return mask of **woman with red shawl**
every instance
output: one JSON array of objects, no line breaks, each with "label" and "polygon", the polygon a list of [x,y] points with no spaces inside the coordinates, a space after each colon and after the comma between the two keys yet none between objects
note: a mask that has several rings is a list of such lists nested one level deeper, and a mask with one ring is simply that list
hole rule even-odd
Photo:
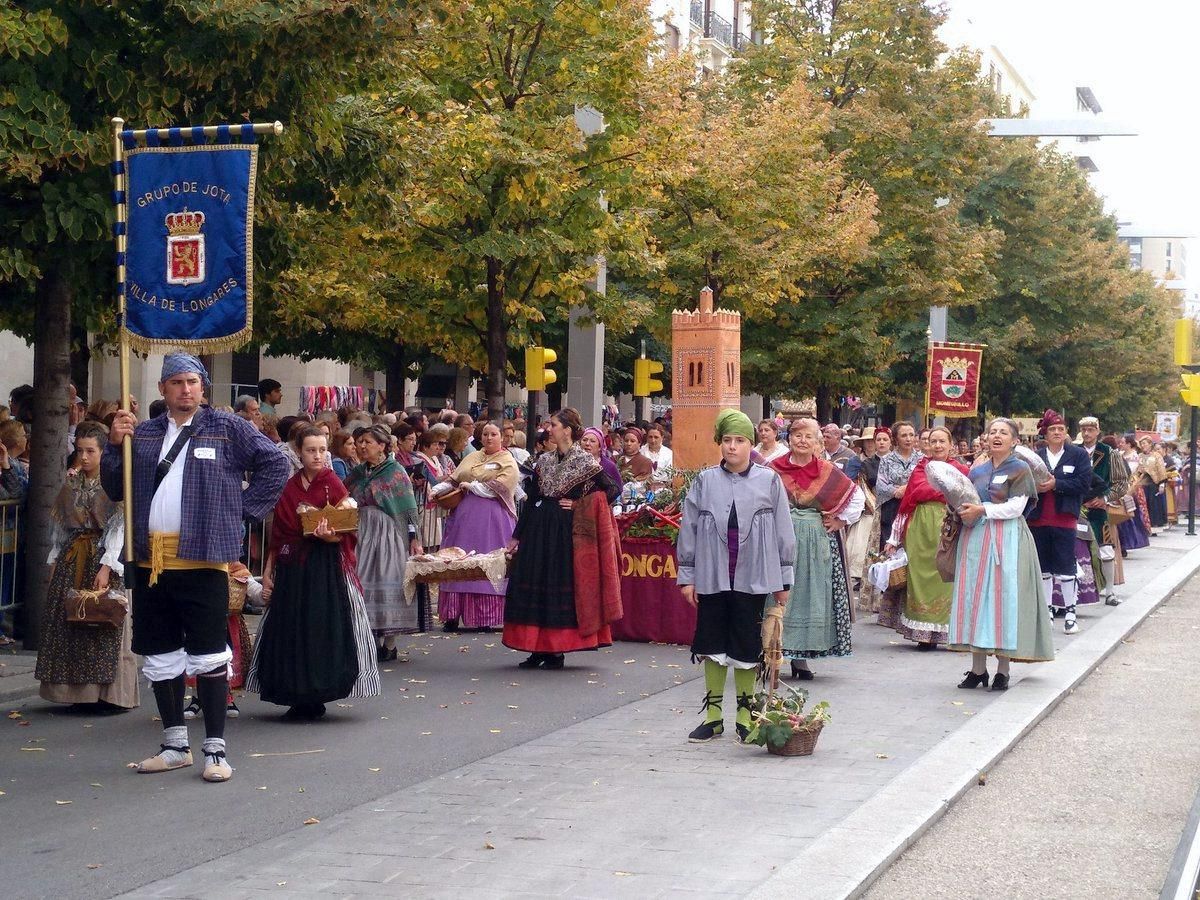
[{"label": "woman with red shawl", "polygon": [[792,676],[805,681],[814,678],[806,660],[829,656],[848,656],[851,652],[851,606],[842,532],[860,518],[866,500],[862,492],[837,466],[821,458],[822,440],[819,424],[809,417],[793,420],[788,433],[789,455],[777,458],[770,465],[781,477],[788,496],[796,542],[795,581],[783,620],[783,655],[791,658]]},{"label": "woman with red shawl", "polygon": [[885,547],[890,556],[900,546],[904,546],[908,559],[907,590],[902,604],[888,601],[893,597],[899,599],[899,593],[887,592],[879,613],[879,624],[892,628],[908,640],[916,642],[918,650],[933,650],[937,644],[946,642],[953,589],[953,583],[944,582],[936,569],[936,557],[947,500],[928,480],[925,468],[930,460],[945,462],[967,475],[968,468],[952,456],[954,445],[950,430],[939,426],[929,432],[929,453],[918,461],[901,502]]},{"label": "woman with red shawl", "polygon": [[269,605],[262,619],[246,688],[260,693],[264,701],[288,706],[287,719],[313,719],[325,715],[325,703],[343,698],[378,696],[381,692],[375,646],[355,568],[354,535],[349,533],[337,535],[324,519],[311,536],[304,535],[300,513],[304,507],[340,506],[350,495],[332,469],[325,467],[326,436],[320,428],[310,425],[298,431],[295,442],[303,467],[288,481],[274,511],[268,559],[264,568],[263,601]]}]

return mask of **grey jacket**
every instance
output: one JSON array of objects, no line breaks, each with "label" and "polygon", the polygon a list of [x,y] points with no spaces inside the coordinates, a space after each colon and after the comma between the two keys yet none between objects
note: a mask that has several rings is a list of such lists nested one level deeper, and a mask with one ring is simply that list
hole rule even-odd
[{"label": "grey jacket", "polygon": [[698,594],[714,594],[730,590],[729,569],[728,523],[731,506],[736,504],[739,535],[739,545],[733,590],[757,596],[781,590],[794,584],[795,539],[786,493],[778,474],[766,466],[752,464],[745,474],[732,474],[722,466],[709,467],[697,476],[687,493],[677,544],[678,573],[677,582],[680,586],[694,585]]}]

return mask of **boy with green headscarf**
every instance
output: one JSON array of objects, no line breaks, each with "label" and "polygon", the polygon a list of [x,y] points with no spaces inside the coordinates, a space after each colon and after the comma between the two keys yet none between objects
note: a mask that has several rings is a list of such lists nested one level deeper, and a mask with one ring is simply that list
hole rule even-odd
[{"label": "boy with green headscarf", "polygon": [[704,660],[706,691],[702,710],[706,720],[688,735],[692,743],[707,742],[723,734],[723,697],[728,667],[733,667],[737,699],[736,730],[739,740],[744,740],[750,729],[750,705],[755,677],[761,654],[761,620],[768,593],[779,606],[786,604],[793,579],[795,541],[786,494],[777,472],[750,460],[756,430],[747,416],[735,409],[725,409],[716,418],[714,437],[721,449],[722,462],[699,473],[687,492],[677,544],[678,582],[685,599],[699,610],[691,654]]}]

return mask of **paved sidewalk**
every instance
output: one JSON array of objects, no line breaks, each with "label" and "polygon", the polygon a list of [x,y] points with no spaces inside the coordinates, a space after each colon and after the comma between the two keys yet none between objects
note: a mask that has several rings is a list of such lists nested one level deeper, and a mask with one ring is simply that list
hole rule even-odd
[{"label": "paved sidewalk", "polygon": [[1195,674],[1200,664],[1200,577],[1195,577],[1146,621],[990,773],[984,786],[975,786],[885,873],[867,895],[870,900],[904,900],[915,896],[953,900],[1002,896],[1067,900],[1113,897],[1158,898],[1200,782],[1200,705]]},{"label": "paved sidewalk", "polygon": [[[1014,667],[1013,687],[1006,695],[956,690],[967,657],[943,651],[923,655],[891,633],[866,622],[856,624],[854,658],[817,662],[811,698],[831,701],[833,717],[813,758],[781,759],[726,739],[707,745],[687,745],[684,735],[696,724],[701,688],[693,681],[526,743],[353,810],[133,891],[132,897],[256,897],[265,892],[328,896],[496,897],[521,895],[590,897],[757,896],[841,897],[855,894],[873,879],[985,770],[1041,718],[1163,599],[1200,565],[1200,541],[1177,532],[1165,534],[1126,562],[1125,605],[1081,612],[1082,634],[1067,638],[1055,624],[1059,659],[1053,664]],[[617,652],[637,656],[636,645],[619,645]]]}]

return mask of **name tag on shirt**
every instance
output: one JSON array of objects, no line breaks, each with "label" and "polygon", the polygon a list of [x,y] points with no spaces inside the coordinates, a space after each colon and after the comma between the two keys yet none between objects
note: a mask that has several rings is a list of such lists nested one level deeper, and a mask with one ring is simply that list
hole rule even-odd
[{"label": "name tag on shirt", "polygon": [[492,462],[494,463],[488,463],[484,465],[484,469],[498,469],[500,464]]},{"label": "name tag on shirt", "polygon": [[1006,474],[1000,474],[994,476],[992,480],[992,484],[1001,484],[1006,482],[1008,477]]},{"label": "name tag on shirt", "polygon": [[208,460],[216,460],[216,453],[215,448],[209,447],[198,447],[193,450],[193,458]]},{"label": "name tag on shirt", "polygon": [[1061,468],[1064,474],[1071,474],[1075,471],[1075,467],[1072,465],[1065,465]]}]

